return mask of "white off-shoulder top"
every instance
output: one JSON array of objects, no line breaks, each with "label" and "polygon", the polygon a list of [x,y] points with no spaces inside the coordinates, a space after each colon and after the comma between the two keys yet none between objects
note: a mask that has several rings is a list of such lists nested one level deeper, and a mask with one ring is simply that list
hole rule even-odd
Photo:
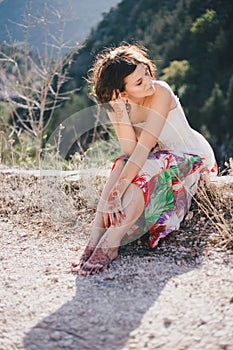
[{"label": "white off-shoulder top", "polygon": [[[158,139],[157,147],[162,150],[168,150],[175,154],[180,155],[186,153],[200,156],[203,160],[204,164],[210,171],[214,166],[216,162],[214,154],[212,148],[206,139],[198,132],[191,127],[188,122],[178,97],[176,95],[176,100],[177,104],[175,108],[171,110],[168,114],[166,121]],[[146,122],[142,122],[133,124],[137,137],[139,137],[141,131],[145,123]]]}]

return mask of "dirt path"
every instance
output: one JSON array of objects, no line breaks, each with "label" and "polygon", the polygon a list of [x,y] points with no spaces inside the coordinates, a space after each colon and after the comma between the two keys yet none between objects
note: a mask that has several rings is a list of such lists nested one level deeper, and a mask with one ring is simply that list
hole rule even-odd
[{"label": "dirt path", "polygon": [[[99,275],[83,277],[70,272],[71,262],[76,261],[81,253],[87,238],[93,218],[93,204],[98,195],[93,196],[95,188],[102,182],[87,182],[87,190],[80,198],[80,188],[73,189],[57,179],[45,183],[31,174],[14,174],[10,173],[0,174],[0,266],[1,270],[0,289],[0,350],[128,350],[132,349],[190,350],[233,350],[233,256],[232,251],[221,252],[215,247],[210,246],[209,240],[219,238],[194,206],[187,216],[179,231],[173,233],[154,251],[148,247],[146,234],[139,240],[120,248],[120,254],[107,271]],[[226,216],[232,219],[232,203],[224,200]],[[228,200],[232,194],[230,186],[227,190]],[[90,192],[90,203],[84,202]]]},{"label": "dirt path", "polygon": [[24,349],[29,350],[83,350],[87,349],[126,350],[132,349],[193,350],[233,350],[233,259],[225,253],[213,252],[204,257],[202,243],[197,246],[190,239],[187,245],[187,233],[172,234],[156,251],[151,251],[145,241],[132,243],[126,247],[121,248],[120,257],[115,260],[109,270],[100,275],[81,277],[70,272],[70,262],[76,260],[82,249],[80,238],[73,233],[54,236],[52,232],[40,235],[11,221],[1,220],[0,225],[0,253],[1,275],[0,300],[0,321],[1,327],[0,350]]}]

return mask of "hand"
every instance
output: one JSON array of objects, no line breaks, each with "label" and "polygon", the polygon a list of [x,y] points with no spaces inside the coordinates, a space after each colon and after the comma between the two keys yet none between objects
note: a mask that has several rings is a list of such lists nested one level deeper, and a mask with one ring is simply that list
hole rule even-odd
[{"label": "hand", "polygon": [[126,102],[122,96],[123,95],[119,94],[118,98],[112,99],[109,103],[112,107],[117,116],[118,119],[122,119],[124,115],[128,115],[126,106]]},{"label": "hand", "polygon": [[115,226],[117,224],[121,224],[122,220],[124,220],[126,216],[125,215],[124,210],[123,210],[121,201],[120,196],[115,196],[117,197],[110,197],[108,201],[106,201],[105,207],[103,211],[103,218],[106,229],[107,228],[111,226]]}]

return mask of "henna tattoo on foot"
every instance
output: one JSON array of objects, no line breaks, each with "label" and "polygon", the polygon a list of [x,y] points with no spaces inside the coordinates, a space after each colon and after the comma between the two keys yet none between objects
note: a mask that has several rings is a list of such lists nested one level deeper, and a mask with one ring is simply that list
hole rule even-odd
[{"label": "henna tattoo on foot", "polygon": [[86,261],[80,269],[79,269],[78,273],[82,275],[94,274],[102,272],[106,269],[109,265],[118,255],[118,248],[111,249],[111,248],[104,249],[100,247],[95,249],[95,250],[87,262]]}]

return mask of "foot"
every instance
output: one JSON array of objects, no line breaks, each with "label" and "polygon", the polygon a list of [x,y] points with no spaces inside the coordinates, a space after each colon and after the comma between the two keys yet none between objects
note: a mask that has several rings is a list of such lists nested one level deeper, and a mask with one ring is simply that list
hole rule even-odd
[{"label": "foot", "polygon": [[77,272],[83,265],[84,263],[88,261],[95,249],[98,243],[104,232],[96,231],[95,232],[95,233],[92,232],[92,235],[89,240],[84,250],[78,263],[73,262],[71,265],[72,265],[71,269],[73,272]]},{"label": "foot", "polygon": [[79,270],[78,273],[83,275],[100,273],[101,272],[105,270],[109,265],[118,255],[118,248],[107,248],[97,247],[94,251],[90,258],[83,265]]},{"label": "foot", "polygon": [[73,272],[78,272],[80,268],[84,267],[83,266],[88,260],[91,256],[95,249],[95,246],[91,246],[87,245],[83,253],[82,254],[80,259],[78,263],[72,263],[72,268],[71,268]]}]

